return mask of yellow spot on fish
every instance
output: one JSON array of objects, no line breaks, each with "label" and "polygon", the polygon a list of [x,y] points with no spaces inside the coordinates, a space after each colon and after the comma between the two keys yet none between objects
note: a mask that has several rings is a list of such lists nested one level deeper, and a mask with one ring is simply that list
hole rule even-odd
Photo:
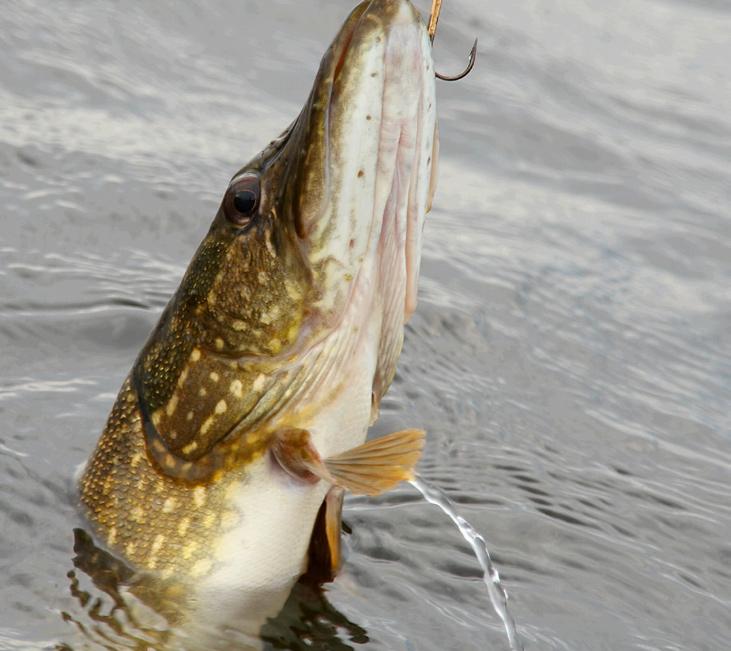
[{"label": "yellow spot on fish", "polygon": [[214,416],[209,416],[203,423],[200,429],[200,431],[201,435],[205,435],[210,428],[213,423],[214,419]]},{"label": "yellow spot on fish", "polygon": [[166,407],[166,413],[168,417],[171,417],[174,413],[176,409],[179,400],[177,394],[173,394]]},{"label": "yellow spot on fish", "polygon": [[191,569],[191,575],[194,577],[200,577],[209,572],[212,566],[212,561],[209,559],[201,559],[195,563]]},{"label": "yellow spot on fish", "polygon": [[222,350],[224,347],[224,342],[222,338],[218,337],[217,336],[214,343],[217,350]]},{"label": "yellow spot on fish", "polygon": [[243,398],[243,385],[241,381],[237,379],[231,382],[229,389],[230,391],[235,397],[240,399]]},{"label": "yellow spot on fish", "polygon": [[281,349],[282,345],[280,339],[276,338],[274,338],[270,340],[269,345],[270,350],[274,353],[278,353]]},{"label": "yellow spot on fish", "polygon": [[267,281],[268,276],[267,276],[266,272],[262,271],[259,271],[257,276],[259,284],[265,284]]},{"label": "yellow spot on fish", "polygon": [[129,542],[125,547],[125,551],[128,556],[132,556],[135,552],[136,546],[134,542]]},{"label": "yellow spot on fish", "polygon": [[157,427],[159,426],[161,419],[161,414],[158,410],[152,414],[152,418],[151,419],[154,425]]},{"label": "yellow spot on fish", "polygon": [[189,421],[191,421],[192,420],[194,416],[194,412],[193,411],[189,411],[186,416],[186,420]]},{"label": "yellow spot on fish", "polygon": [[192,442],[185,446],[184,446],[182,450],[184,454],[189,454],[196,450],[198,446],[198,444],[196,441],[192,441]]},{"label": "yellow spot on fish", "polygon": [[136,468],[139,464],[142,461],[143,457],[142,453],[138,452],[135,452],[131,458],[130,461],[131,468]]},{"label": "yellow spot on fish", "polygon": [[158,534],[155,538],[151,547],[151,554],[156,555],[161,549],[165,539],[164,535]]},{"label": "yellow spot on fish", "polygon": [[187,532],[190,525],[190,519],[187,517],[183,517],[178,524],[177,531],[180,536],[185,536],[186,532]]},{"label": "yellow spot on fish", "polygon": [[205,487],[201,486],[196,486],[193,491],[193,497],[194,503],[196,507],[200,508],[205,505],[206,499],[206,491]]},{"label": "yellow spot on fish", "polygon": [[200,397],[204,397],[207,395],[207,391],[203,386],[199,391],[198,393]]},{"label": "yellow spot on fish", "polygon": [[291,326],[287,332],[287,341],[291,342],[295,340],[299,329],[298,324],[297,326],[296,324]]},{"label": "yellow spot on fish", "polygon": [[265,239],[265,243],[268,251],[272,258],[276,258],[276,253],[272,244],[271,239],[271,233],[268,229],[266,232]]},{"label": "yellow spot on fish", "polygon": [[200,360],[201,356],[201,352],[198,348],[194,348],[191,353],[190,355],[190,359],[192,362],[196,362]]},{"label": "yellow spot on fish", "polygon": [[247,324],[243,321],[237,319],[232,322],[232,326],[235,331],[242,331],[246,329]]},{"label": "yellow spot on fish", "polygon": [[173,497],[169,497],[164,501],[162,512],[167,514],[173,512],[177,505],[176,499]]},{"label": "yellow spot on fish", "polygon": [[215,408],[215,412],[217,415],[221,415],[227,411],[227,404],[224,400],[220,400],[217,404]]},{"label": "yellow spot on fish", "polygon": [[194,540],[186,545],[183,549],[182,555],[185,560],[189,560],[193,555],[197,549],[198,545]]},{"label": "yellow spot on fish", "polygon": [[117,533],[116,527],[112,526],[109,530],[107,541],[109,545],[113,545],[116,543],[116,539]]},{"label": "yellow spot on fish", "polygon": [[188,376],[188,367],[184,368],[179,377],[178,380],[177,384],[179,388],[182,388]]},{"label": "yellow spot on fish", "polygon": [[176,463],[175,458],[169,453],[165,455],[164,460],[164,464],[167,468],[171,469],[175,467]]},{"label": "yellow spot on fish", "polygon": [[255,380],[252,387],[255,392],[261,392],[264,387],[267,378],[265,374],[260,373]]},{"label": "yellow spot on fish", "polygon": [[204,519],[203,524],[204,528],[209,529],[213,528],[216,522],[216,513],[208,513]]},{"label": "yellow spot on fish", "polygon": [[219,381],[220,377],[218,373],[214,371],[209,374],[209,377],[212,382],[216,383]]},{"label": "yellow spot on fish", "polygon": [[136,521],[141,523],[144,522],[144,512],[142,508],[137,506],[132,509],[130,516],[132,520]]},{"label": "yellow spot on fish", "polygon": [[289,280],[285,280],[285,289],[288,295],[292,300],[296,301],[302,298],[301,292],[300,291],[296,284],[293,283]]}]

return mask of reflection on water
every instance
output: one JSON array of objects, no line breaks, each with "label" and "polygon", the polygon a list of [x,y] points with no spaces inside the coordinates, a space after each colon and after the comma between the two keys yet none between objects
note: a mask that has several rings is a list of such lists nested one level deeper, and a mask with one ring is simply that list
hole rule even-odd
[{"label": "reflection on water", "polygon": [[[305,575],[291,591],[284,593],[276,616],[257,623],[256,636],[252,636],[243,613],[239,618],[232,617],[225,627],[218,626],[207,628],[193,616],[193,621],[187,621],[199,606],[186,599],[185,587],[174,582],[136,573],[122,561],[96,545],[90,535],[78,527],[74,532],[74,569],[67,573],[69,592],[76,603],[72,611],[61,612],[62,619],[76,628],[84,644],[159,651],[237,648],[242,651],[262,649],[291,649],[295,651],[314,648],[337,651],[352,648],[351,644],[366,644],[369,640],[367,631],[340,612],[328,601],[320,584]],[[77,646],[61,643],[55,647],[57,651],[68,651]]]},{"label": "reflection on water", "polygon": [[[439,190],[425,233],[420,305],[409,326],[399,371],[374,435],[422,425],[429,434],[420,476],[444,492],[476,530],[486,534],[526,648],[586,651],[625,649],[726,650],[731,629],[731,332],[728,294],[731,254],[731,88],[728,83],[731,17],[726,4],[712,0],[518,2],[455,0],[445,4],[436,56],[440,69],[455,70],[476,32],[482,46],[478,65],[467,80],[438,86],[442,149]],[[146,3],[133,6],[96,2],[18,0],[0,11],[0,352],[0,649],[135,647],[164,627],[125,581],[119,596],[135,606],[133,623],[104,588],[71,563],[78,517],[69,478],[92,449],[123,378],[203,235],[230,174],[298,113],[323,50],[351,7],[346,0]],[[344,514],[352,528],[345,570],[322,594],[300,586],[266,636],[271,647],[302,644],[309,634],[324,648],[427,651],[506,647],[503,625],[485,613],[484,579],[471,550],[451,524],[406,486],[378,499],[349,498]]]}]

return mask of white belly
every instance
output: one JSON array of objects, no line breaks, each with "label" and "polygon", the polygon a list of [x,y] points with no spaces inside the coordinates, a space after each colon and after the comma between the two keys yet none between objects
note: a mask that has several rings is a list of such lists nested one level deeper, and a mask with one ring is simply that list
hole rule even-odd
[{"label": "white belly", "polygon": [[[306,570],[306,556],[316,516],[330,486],[322,482],[307,484],[291,477],[274,465],[268,454],[247,468],[247,479],[233,490],[227,506],[238,515],[238,524],[212,543],[213,571],[197,585],[197,605],[195,618],[214,626],[214,620],[229,621],[235,616],[236,627],[255,635],[268,616],[274,616],[281,608],[296,580]],[[309,418],[296,424],[310,431],[314,445],[324,458],[359,445],[365,440],[371,416],[371,394],[377,351],[370,344],[366,350],[361,349],[341,371],[347,380],[335,399]],[[369,342],[374,340],[367,336],[361,340]]]}]

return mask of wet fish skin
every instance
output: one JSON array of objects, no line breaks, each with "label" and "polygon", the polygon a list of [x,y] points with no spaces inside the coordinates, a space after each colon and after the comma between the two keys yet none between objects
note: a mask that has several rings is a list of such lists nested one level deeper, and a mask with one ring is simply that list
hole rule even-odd
[{"label": "wet fish skin", "polygon": [[[81,503],[103,541],[137,567],[162,576],[199,580],[230,561],[231,549],[217,544],[227,532],[253,530],[266,524],[248,520],[242,496],[255,477],[282,483],[268,452],[279,431],[292,427],[313,430],[315,445],[336,455],[363,441],[371,416],[393,377],[402,342],[404,317],[414,308],[407,297],[418,273],[421,225],[431,199],[436,139],[432,60],[423,23],[408,0],[374,0],[357,6],[325,55],[308,102],[292,126],[234,175],[216,216],[177,290],[123,385],[98,444],[80,480]],[[307,538],[327,488],[314,487],[301,519],[280,534]],[[248,221],[235,214],[236,189],[256,181],[259,198],[255,212]],[[364,87],[379,84],[395,98],[401,90],[406,110]],[[305,561],[300,541],[291,552],[296,557],[283,572],[295,575]],[[384,134],[397,159],[371,136]],[[272,500],[267,487],[247,500]],[[359,405],[340,423],[341,405],[355,405]],[[362,131],[352,135],[354,115],[362,121]],[[396,187],[397,172],[408,178]]]}]

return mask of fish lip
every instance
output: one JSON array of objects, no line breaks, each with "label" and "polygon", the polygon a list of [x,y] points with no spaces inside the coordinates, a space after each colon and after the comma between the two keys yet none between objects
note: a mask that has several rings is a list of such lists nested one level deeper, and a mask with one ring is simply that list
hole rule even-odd
[{"label": "fish lip", "polygon": [[[333,75],[333,88],[344,67],[348,55],[357,47],[358,37],[365,38],[377,30],[384,41],[403,38],[403,43],[398,44],[408,59],[421,60],[424,56],[421,47],[421,33],[416,30],[408,30],[414,24],[423,25],[422,17],[410,0],[370,0],[362,14],[347,35]],[[403,317],[405,323],[416,309],[420,248],[420,240],[416,232],[420,227],[419,216],[413,214],[410,199],[406,218],[403,254],[406,277]],[[383,96],[386,96],[386,85],[390,83],[398,84],[399,72],[389,75],[388,62],[383,60]],[[331,92],[327,110],[328,120],[328,139],[330,135],[330,112],[336,99],[335,93]],[[421,112],[416,116],[423,128],[424,116]],[[396,184],[399,170],[395,169],[392,184]],[[378,219],[373,218],[372,227],[378,227]],[[381,225],[385,218],[385,213],[381,218]],[[365,34],[359,34],[359,30],[363,30]]]},{"label": "fish lip", "polygon": [[327,331],[336,328],[358,285],[375,285],[367,276],[374,267],[379,238],[386,216],[384,204],[391,190],[398,191],[397,171],[401,173],[402,200],[398,204],[398,223],[393,229],[401,246],[390,270],[382,266],[381,274],[391,274],[397,285],[385,278],[380,289],[401,294],[401,323],[414,310],[425,202],[419,199],[417,209],[408,208],[409,220],[403,217],[414,196],[422,197],[423,191],[411,192],[409,186],[418,182],[420,188],[427,184],[430,167],[411,141],[408,152],[395,148],[399,141],[395,133],[407,115],[411,126],[405,129],[421,137],[434,129],[435,109],[426,117],[426,97],[432,107],[434,93],[431,48],[422,18],[409,0],[372,0],[361,3],[351,14],[325,54],[309,100],[298,121],[291,147],[297,165],[288,191],[288,211],[294,223],[298,246],[317,291],[310,310]]}]

